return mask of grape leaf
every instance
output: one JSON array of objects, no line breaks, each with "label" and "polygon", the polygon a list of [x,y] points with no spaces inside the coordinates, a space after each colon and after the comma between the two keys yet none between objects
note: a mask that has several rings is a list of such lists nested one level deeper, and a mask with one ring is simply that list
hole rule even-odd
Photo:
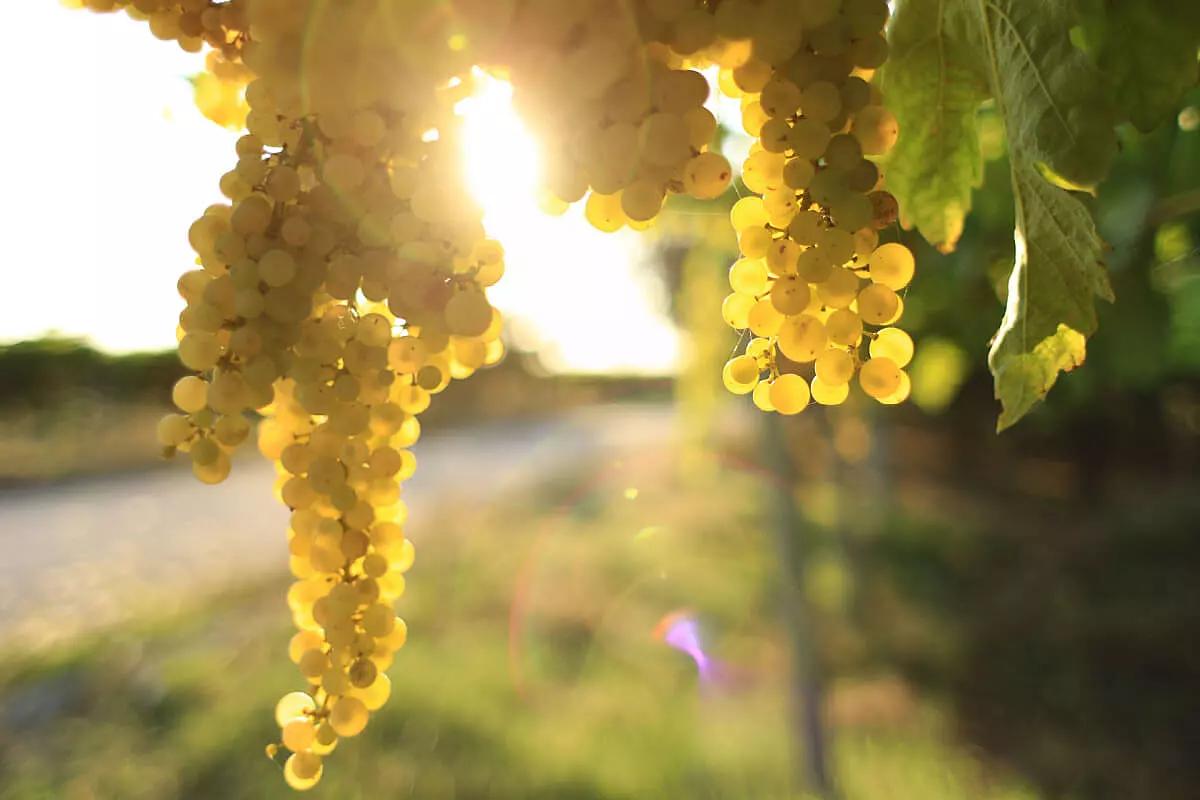
[{"label": "grape leaf", "polygon": [[982,184],[983,168],[974,113],[989,96],[987,78],[976,54],[960,31],[963,11],[959,0],[907,0],[899,5],[889,28],[889,60],[882,75],[882,89],[902,133],[887,162],[887,186],[900,203],[904,227],[916,227],[928,241],[944,253],[953,250],[961,234],[965,216],[970,211],[972,190]]},{"label": "grape leaf", "polygon": [[1115,113],[1101,73],[1071,42],[1070,29],[1079,21],[1070,0],[966,0],[974,13],[975,33],[1008,138],[1016,213],[1014,266],[1009,280],[1006,312],[989,354],[996,394],[1004,407],[997,427],[1002,430],[1022,418],[1050,389],[1060,371],[1079,365],[1086,355],[1084,339],[1096,329],[1095,297],[1114,299],[1101,259],[1102,245],[1089,212],[1074,194],[1045,180],[1040,164],[1073,186],[1091,186],[1104,179],[1116,150]]},{"label": "grape leaf", "polygon": [[1099,67],[1109,75],[1119,109],[1139,130],[1149,133],[1176,110],[1186,87],[1197,84],[1197,51],[1200,47],[1200,3],[1171,0],[1094,0],[1084,11],[1089,49],[1094,53]]}]

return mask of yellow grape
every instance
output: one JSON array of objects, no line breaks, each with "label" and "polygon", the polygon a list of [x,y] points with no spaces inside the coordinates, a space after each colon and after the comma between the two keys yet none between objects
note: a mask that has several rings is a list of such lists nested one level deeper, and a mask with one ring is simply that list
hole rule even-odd
[{"label": "yellow grape", "polygon": [[865,393],[876,399],[888,397],[899,389],[902,382],[902,372],[895,362],[886,357],[873,357],[863,364],[859,372],[859,381]]},{"label": "yellow grape", "polygon": [[781,326],[778,336],[778,345],[781,352],[791,360],[802,363],[813,361],[826,345],[825,325],[816,317],[806,314],[787,318]]},{"label": "yellow grape", "polygon": [[912,359],[914,352],[914,346],[911,337],[903,330],[896,328],[883,328],[876,333],[869,346],[869,351],[872,358],[881,357],[888,358],[901,368],[907,366]]},{"label": "yellow grape", "polygon": [[780,374],[771,384],[769,397],[770,402],[779,413],[787,415],[793,415],[801,412],[810,403],[810,392],[808,384],[801,376],[793,373]]},{"label": "yellow grape", "polygon": [[870,284],[863,287],[859,293],[857,299],[858,312],[864,322],[874,325],[884,325],[889,323],[894,319],[899,307],[899,298],[893,290],[883,284]]},{"label": "yellow grape", "polygon": [[810,391],[813,400],[822,405],[833,406],[842,404],[847,398],[849,394],[849,383],[844,383],[837,386],[831,386],[815,375],[810,384]]},{"label": "yellow grape", "polygon": [[769,278],[767,266],[761,259],[741,258],[731,266],[729,273],[729,284],[734,291],[744,295],[757,296],[766,291]]}]

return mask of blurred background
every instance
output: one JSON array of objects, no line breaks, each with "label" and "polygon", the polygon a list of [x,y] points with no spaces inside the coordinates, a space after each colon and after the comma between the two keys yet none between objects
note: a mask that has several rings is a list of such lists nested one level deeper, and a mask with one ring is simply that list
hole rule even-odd
[{"label": "blurred background", "polygon": [[[812,409],[775,427],[719,387],[719,369],[738,344],[718,315],[734,245],[724,205],[676,206],[644,237],[592,233],[577,216],[541,218],[531,195],[536,156],[500,94],[479,106],[478,194],[508,252],[508,275],[494,298],[511,321],[506,361],[444,392],[424,416],[417,475],[404,488],[418,559],[399,609],[411,639],[392,667],[393,698],[361,736],[341,742],[313,796],[345,798],[796,798],[810,770],[814,718],[837,794],[849,800],[1184,800],[1200,786],[1200,496],[1200,92],[1153,135],[1126,134],[1114,172],[1093,203],[1119,302],[1104,307],[1085,367],[1061,379],[1045,406],[999,437],[985,358],[1012,254],[1012,200],[1001,130],[984,112],[986,179],[957,252],[941,256],[911,232],[887,231],[919,255],[904,321],[918,343],[909,404]],[[14,91],[31,124],[2,126],[0,145],[17,154],[6,190],[23,202],[0,217],[8,264],[0,300],[0,798],[271,798],[291,795],[263,748],[278,735],[271,708],[301,681],[287,658],[286,510],[272,498],[273,468],[248,452],[221,487],[201,486],[185,465],[159,460],[153,429],[182,370],[172,350],[178,273],[189,263],[185,227],[216,194],[232,138],[194,112],[187,78],[199,65],[127,21],[67,12],[39,0],[13,7],[24,34],[0,54],[0,73],[13,75],[46,47],[72,54]],[[46,179],[45,160],[71,153],[67,184]]]}]

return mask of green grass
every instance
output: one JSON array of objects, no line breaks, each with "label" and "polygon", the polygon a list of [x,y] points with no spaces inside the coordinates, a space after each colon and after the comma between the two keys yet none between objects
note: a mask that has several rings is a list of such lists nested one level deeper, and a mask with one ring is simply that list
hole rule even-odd
[{"label": "green grass", "polygon": [[[312,797],[592,800],[626,798],[703,798],[745,800],[795,798],[786,714],[786,656],[775,614],[776,587],[769,544],[757,512],[759,481],[735,472],[684,481],[674,476],[669,458],[582,471],[484,508],[456,507],[422,530],[418,561],[399,611],[410,621],[410,642],[391,669],[394,695],[361,736],[340,743]],[[178,617],[96,636],[54,656],[10,657],[0,665],[0,782],[1,800],[255,799],[292,797],[263,747],[277,736],[271,711],[279,695],[302,686],[285,653],[291,631],[280,582],[269,580]],[[892,681],[847,678],[833,694],[836,770],[846,800],[1034,800],[987,772],[948,738],[940,717]],[[703,624],[707,648],[733,676],[715,690],[700,687],[691,660],[656,640],[652,630],[665,613],[692,608]]]}]

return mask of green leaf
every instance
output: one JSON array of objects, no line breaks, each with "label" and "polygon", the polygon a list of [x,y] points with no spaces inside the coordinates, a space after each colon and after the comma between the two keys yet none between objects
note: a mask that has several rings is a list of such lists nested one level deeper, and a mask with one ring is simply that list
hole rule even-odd
[{"label": "green leaf", "polygon": [[944,253],[953,250],[961,234],[965,217],[970,210],[972,190],[982,184],[983,167],[974,115],[982,102],[989,98],[987,75],[961,27],[963,11],[960,0],[904,0],[898,7],[889,28],[890,57],[882,75],[882,87],[889,107],[898,120],[901,136],[887,161],[887,186],[899,202],[905,228],[916,227],[926,239]]},{"label": "green leaf", "polygon": [[[1016,214],[1014,266],[1009,278],[1006,312],[989,354],[996,394],[1003,407],[998,427],[1002,430],[1016,422],[1050,390],[1060,371],[1076,367],[1085,358],[1085,338],[1096,330],[1095,296],[1113,300],[1112,290],[1101,261],[1102,245],[1088,209],[1064,186],[1093,186],[1106,176],[1116,150],[1115,113],[1101,73],[1071,41],[1071,29],[1080,21],[1070,0],[964,0],[974,12],[974,29],[1008,138]],[[1048,182],[1043,174],[1054,174],[1059,185]]]},{"label": "green leaf", "polygon": [[1088,47],[1094,54],[1099,67],[1107,73],[1115,90],[1116,101],[1121,113],[1143,132],[1151,131],[1178,109],[1184,89],[1197,83],[1197,51],[1200,47],[1200,4],[1183,0],[1095,0],[1085,10],[1084,29]]},{"label": "green leaf", "polygon": [[1002,431],[1014,424],[1046,396],[1061,371],[1069,371],[1081,365],[1086,357],[1086,343],[1083,335],[1063,324],[1056,333],[1040,342],[1032,353],[1016,355],[1005,360],[995,373],[996,396],[1001,400],[1003,408],[996,429]]},{"label": "green leaf", "polygon": [[1092,186],[1104,180],[1118,147],[1114,127],[1117,117],[1103,73],[1071,42],[1071,29],[1080,21],[1071,0],[960,0],[972,8],[979,48],[1008,136],[1010,151],[1028,163],[1043,162],[1056,174],[1076,186]]},{"label": "green leaf", "polygon": [[995,392],[1003,407],[998,426],[1000,431],[1016,422],[1050,391],[1060,371],[1072,369],[1082,363],[1086,355],[1085,337],[1095,331],[1097,324],[1094,296],[1114,299],[1107,274],[1101,262],[1102,244],[1088,210],[1075,196],[1045,180],[1035,165],[1014,158],[1012,168],[1016,204],[1015,261],[1009,280],[1006,313],[988,356],[995,382]]}]

